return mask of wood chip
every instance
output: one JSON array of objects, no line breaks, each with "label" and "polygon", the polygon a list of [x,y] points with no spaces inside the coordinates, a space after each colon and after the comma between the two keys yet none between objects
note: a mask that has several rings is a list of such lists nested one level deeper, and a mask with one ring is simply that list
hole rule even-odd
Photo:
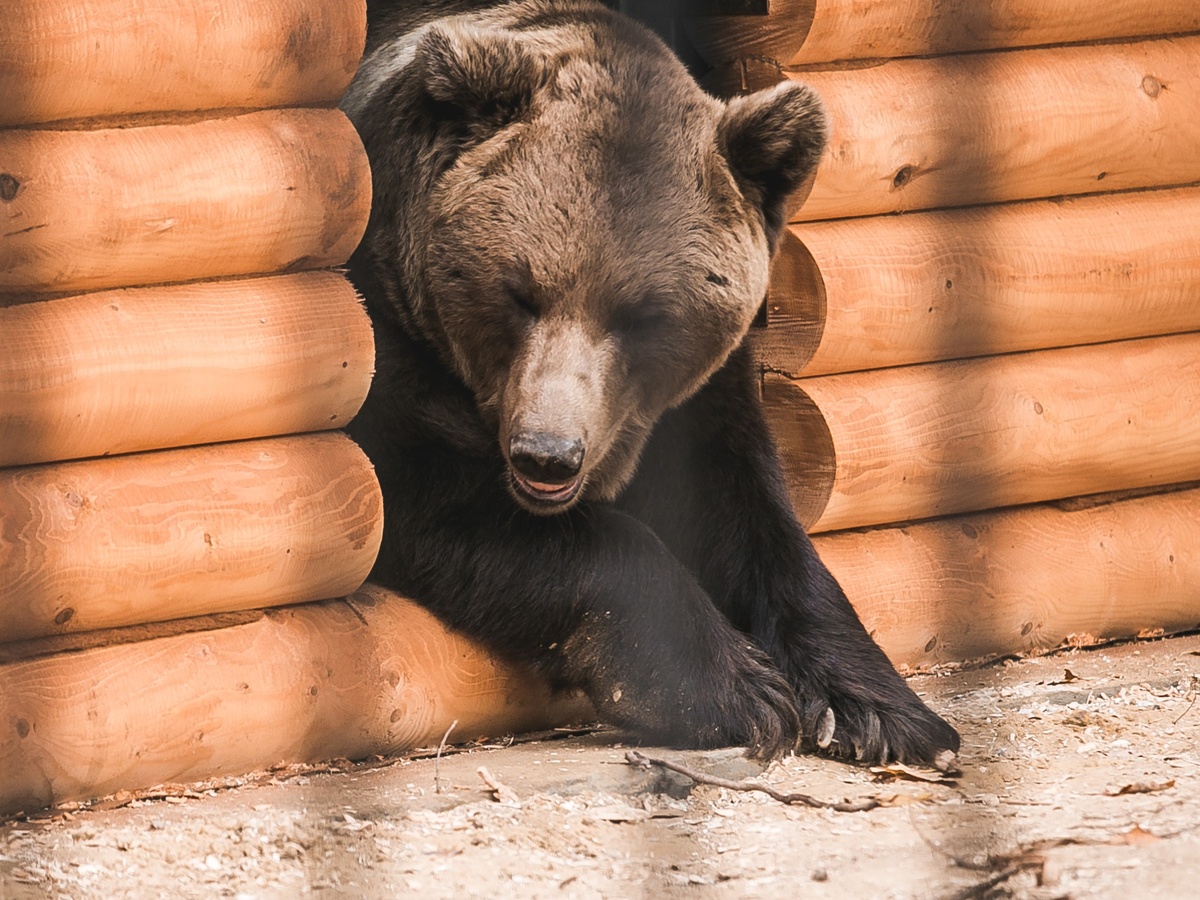
[{"label": "wood chip", "polygon": [[1162,838],[1150,832],[1143,830],[1140,826],[1136,825],[1128,831],[1116,836],[1112,843],[1130,846],[1142,846],[1157,842]]},{"label": "wood chip", "polygon": [[1152,793],[1166,790],[1175,786],[1175,779],[1171,779],[1158,782],[1135,782],[1118,786],[1110,787],[1103,792],[1108,796],[1118,796],[1132,794]]}]

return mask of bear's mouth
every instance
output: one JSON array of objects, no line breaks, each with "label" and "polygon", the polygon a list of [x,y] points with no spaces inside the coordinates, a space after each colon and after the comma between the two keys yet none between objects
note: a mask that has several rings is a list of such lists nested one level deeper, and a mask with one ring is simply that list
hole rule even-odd
[{"label": "bear's mouth", "polygon": [[569,481],[561,483],[540,482],[525,478],[510,468],[509,473],[512,484],[520,494],[544,508],[561,507],[571,502],[579,493],[585,480],[582,474]]}]

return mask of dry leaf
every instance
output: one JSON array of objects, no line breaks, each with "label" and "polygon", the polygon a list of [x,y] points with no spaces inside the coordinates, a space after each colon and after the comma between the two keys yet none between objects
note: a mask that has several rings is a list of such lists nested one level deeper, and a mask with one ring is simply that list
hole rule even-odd
[{"label": "dry leaf", "polygon": [[1140,826],[1136,825],[1128,831],[1116,836],[1112,842],[1116,844],[1123,844],[1129,846],[1141,846],[1151,844],[1161,839],[1157,836],[1140,828]]},{"label": "dry leaf", "polygon": [[890,777],[932,783],[938,783],[953,780],[953,776],[937,770],[911,767],[901,763],[891,763],[884,766],[872,766],[869,771],[874,775],[881,778]]},{"label": "dry leaf", "polygon": [[1157,782],[1136,782],[1106,789],[1105,794],[1109,796],[1118,796],[1130,794],[1152,793],[1172,788],[1176,783],[1174,779]]}]

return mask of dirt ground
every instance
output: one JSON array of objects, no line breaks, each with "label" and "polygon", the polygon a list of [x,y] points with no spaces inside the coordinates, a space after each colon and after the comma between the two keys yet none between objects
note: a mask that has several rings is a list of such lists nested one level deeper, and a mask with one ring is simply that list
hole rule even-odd
[{"label": "dirt ground", "polygon": [[[334,767],[334,771],[260,773],[229,788],[179,787],[0,825],[0,897],[15,900],[50,897],[185,897],[286,898],[311,894],[328,897],[455,897],[934,898],[1192,898],[1200,894],[1200,635],[1067,653],[912,679],[914,686],[961,729],[963,773],[956,780],[927,781],[809,757],[790,758],[765,769],[733,752],[642,751],[734,781],[750,777],[785,792],[800,791],[830,800],[875,798],[883,805],[865,812],[839,812],[785,804],[764,795],[699,784],[679,774],[630,766],[615,732],[573,735],[424,759]],[[476,770],[483,766],[505,790],[489,790]]]}]

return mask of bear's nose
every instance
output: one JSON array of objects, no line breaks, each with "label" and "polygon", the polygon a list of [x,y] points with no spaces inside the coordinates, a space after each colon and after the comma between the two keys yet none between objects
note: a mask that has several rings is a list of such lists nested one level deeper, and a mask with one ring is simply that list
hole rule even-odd
[{"label": "bear's nose", "polygon": [[520,432],[511,437],[509,451],[509,460],[514,469],[521,475],[535,482],[559,484],[572,480],[580,471],[585,453],[584,443],[581,439],[540,432]]}]

